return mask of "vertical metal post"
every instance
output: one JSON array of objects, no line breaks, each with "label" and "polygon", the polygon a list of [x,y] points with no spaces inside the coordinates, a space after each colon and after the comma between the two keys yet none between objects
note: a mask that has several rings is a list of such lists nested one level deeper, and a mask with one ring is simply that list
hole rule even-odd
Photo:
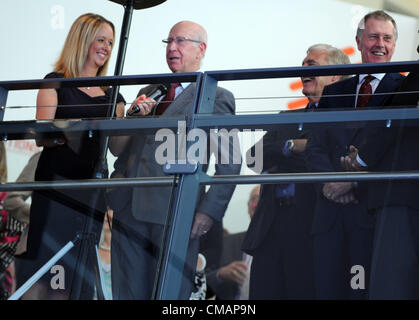
[{"label": "vertical metal post", "polygon": [[214,78],[210,76],[206,73],[204,73],[202,80],[201,90],[199,96],[199,100],[198,107],[196,111],[197,114],[210,114],[213,112],[217,86],[219,82]]},{"label": "vertical metal post", "polygon": [[122,75],[126,52],[128,41],[133,12],[134,0],[128,0],[127,4],[125,7],[125,9],[121,31],[118,54],[116,62],[115,71],[114,75]]},{"label": "vertical metal post", "polygon": [[0,87],[0,121],[3,121],[5,112],[6,105],[8,94],[8,90],[2,87]]},{"label": "vertical metal post", "polygon": [[[124,64],[128,41],[130,28],[131,24],[134,7],[134,0],[128,0],[127,4],[125,7],[123,22],[122,26],[119,46],[114,75],[117,76],[123,75],[122,74]],[[112,98],[111,96],[112,106],[110,112],[108,115],[110,118],[114,116],[116,108],[117,97],[118,97],[120,86],[118,85],[113,87],[112,92]],[[104,140],[104,146],[100,158],[102,163],[102,167],[106,167],[106,156],[108,148],[109,142],[109,136],[106,136]]]},{"label": "vertical metal post", "polygon": [[[182,278],[190,237],[190,233],[195,213],[200,185],[200,178],[202,174],[202,165],[200,164],[197,170],[194,174],[180,175],[177,194],[172,211],[172,218],[171,222],[172,228],[169,233],[168,241],[165,245],[165,254],[161,274],[161,278],[158,290],[157,298],[163,300],[168,300],[179,299],[180,292],[182,285]],[[197,80],[197,86],[195,95],[194,108],[194,112],[212,112],[216,92],[217,82],[214,78],[210,78],[205,81],[199,77]],[[195,128],[195,122],[193,117],[188,130]]]}]

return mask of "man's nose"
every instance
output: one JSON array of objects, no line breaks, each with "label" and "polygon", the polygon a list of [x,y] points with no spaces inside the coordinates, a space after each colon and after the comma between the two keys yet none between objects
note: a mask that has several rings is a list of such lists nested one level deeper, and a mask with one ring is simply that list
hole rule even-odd
[{"label": "man's nose", "polygon": [[167,44],[167,49],[168,51],[172,51],[176,50],[177,46],[176,42],[174,40],[172,41],[171,42]]},{"label": "man's nose", "polygon": [[382,37],[378,37],[377,40],[376,45],[380,47],[384,47],[384,38]]}]

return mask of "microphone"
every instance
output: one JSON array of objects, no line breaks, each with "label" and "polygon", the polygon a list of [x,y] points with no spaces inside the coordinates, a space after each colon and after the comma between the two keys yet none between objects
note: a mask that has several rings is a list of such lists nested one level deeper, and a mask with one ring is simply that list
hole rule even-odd
[{"label": "microphone", "polygon": [[[151,94],[147,96],[147,98],[151,98],[155,100],[156,100],[163,96],[167,94],[168,90],[168,89],[167,85],[159,84],[155,89],[155,90],[150,93]],[[127,113],[128,116],[131,116],[139,112],[140,110],[140,108],[137,104],[132,110]]]}]

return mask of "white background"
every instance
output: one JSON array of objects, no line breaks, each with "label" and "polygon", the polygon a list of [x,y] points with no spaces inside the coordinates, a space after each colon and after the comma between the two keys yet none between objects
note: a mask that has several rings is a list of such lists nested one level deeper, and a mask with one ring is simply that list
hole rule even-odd
[{"label": "white background", "polygon": [[[254,68],[301,66],[307,47],[316,43],[328,43],[339,48],[356,47],[355,38],[356,26],[364,14],[371,10],[365,7],[332,0],[261,0],[257,1],[243,0],[169,0],[157,7],[134,11],[123,75],[166,73],[170,72],[165,62],[165,49],[162,43],[172,25],[181,20],[191,20],[199,23],[205,27],[209,36],[208,48],[202,70],[224,70]],[[92,12],[103,15],[115,24],[117,38],[108,73],[113,75],[124,11],[121,5],[105,0],[0,0],[0,25],[2,44],[0,52],[0,81],[13,80],[40,79],[52,70],[72,22],[83,13]],[[301,98],[301,92],[290,90],[289,83],[298,79],[281,79],[276,80],[225,82],[219,84],[232,91],[237,99],[237,113],[285,110],[287,103],[297,96]],[[417,60],[416,48],[418,41],[418,19],[391,13],[399,26],[399,39],[393,61]],[[33,120],[35,115],[36,91],[9,92],[5,120]],[[246,202],[251,186],[238,186],[224,220],[226,227],[233,233],[247,228],[248,222]],[[33,150],[24,145],[8,142],[9,181],[14,181]],[[132,102],[140,86],[127,86],[120,89],[127,102]],[[273,100],[248,101],[245,97],[286,97]],[[350,57],[352,64],[361,61],[358,51]],[[243,168],[243,173],[250,174],[249,170]],[[13,106],[26,106],[15,110]]]}]

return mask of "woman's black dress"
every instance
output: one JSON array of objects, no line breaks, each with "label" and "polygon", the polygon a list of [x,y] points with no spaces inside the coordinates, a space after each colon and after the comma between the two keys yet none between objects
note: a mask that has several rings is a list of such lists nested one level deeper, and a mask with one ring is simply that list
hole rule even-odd
[{"label": "woman's black dress", "polygon": [[[69,189],[65,190],[50,190],[33,192],[29,226],[28,245],[24,270],[25,278],[20,280],[25,281],[41,267],[57,252],[70,241],[74,240],[77,234],[83,231],[91,208],[95,209],[93,228],[97,243],[102,227],[106,205],[102,194],[93,204],[94,194],[99,190],[91,189]],[[44,147],[36,170],[35,181],[41,181],[92,179],[93,175],[100,156],[100,132],[95,132],[91,135],[87,132],[83,132],[77,139],[69,141],[63,145],[52,147]],[[55,119],[73,119],[102,118],[107,116],[108,111],[111,107],[111,89],[106,90],[105,96],[91,97],[77,88],[57,88],[58,102]],[[51,296],[58,292],[66,296],[70,293],[77,259],[80,253],[80,245],[77,245],[68,252],[56,265],[62,266],[65,273],[65,289],[61,289],[62,285],[61,278],[53,277],[59,273],[48,272],[41,280],[48,290],[52,290]],[[84,284],[81,298],[90,299],[92,292],[91,285]],[[53,73],[48,74],[45,78],[62,78],[63,74]],[[118,102],[124,101],[121,95],[118,95]],[[87,271],[92,272],[91,263]],[[92,258],[90,262],[96,261]]]}]

